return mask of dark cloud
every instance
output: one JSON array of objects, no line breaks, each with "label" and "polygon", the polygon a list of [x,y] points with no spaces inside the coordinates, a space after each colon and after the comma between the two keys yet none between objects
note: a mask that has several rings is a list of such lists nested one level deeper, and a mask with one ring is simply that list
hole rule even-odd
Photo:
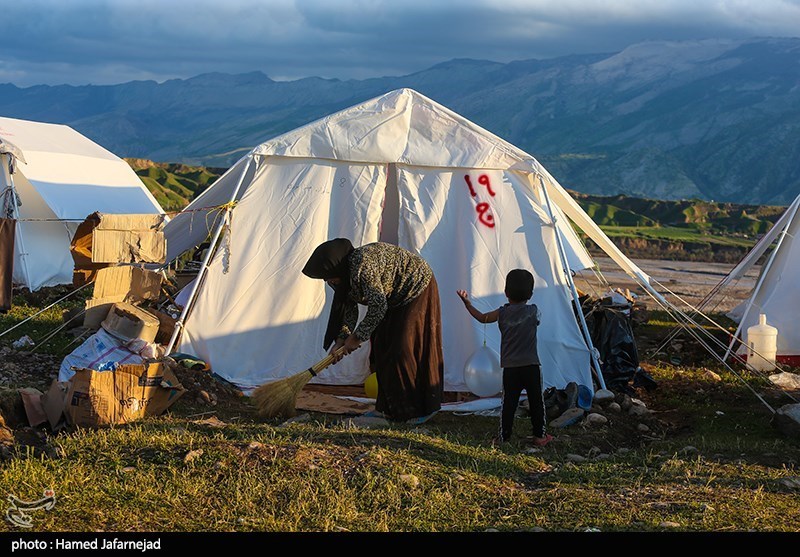
[{"label": "dark cloud", "polygon": [[590,0],[448,0],[427,1],[367,0],[102,0],[29,0],[4,7],[0,24],[0,81],[26,86],[36,84],[108,84],[140,79],[184,78],[207,72],[241,73],[259,70],[276,79],[294,79],[310,76],[359,78],[410,73],[453,58],[477,58],[502,62],[593,52],[615,52],[639,41],[800,35],[800,0],[719,0],[715,2],[676,0],[609,0],[602,3]]}]

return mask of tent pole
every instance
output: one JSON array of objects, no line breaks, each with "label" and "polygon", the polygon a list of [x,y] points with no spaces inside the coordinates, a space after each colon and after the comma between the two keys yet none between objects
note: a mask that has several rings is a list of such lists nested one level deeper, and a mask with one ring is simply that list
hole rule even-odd
[{"label": "tent pole", "polygon": [[723,357],[723,363],[730,356],[733,346],[742,330],[744,324],[754,303],[754,299],[761,287],[776,257],[785,237],[787,236],[787,230],[794,218],[800,205],[795,205],[792,213],[786,224],[786,228],[781,233],[775,248],[772,253],[765,267],[761,273],[743,314],[736,331]]},{"label": "tent pole", "polygon": [[13,175],[10,166],[14,160],[13,155],[7,154],[9,164],[4,164],[3,172],[7,173],[9,186],[11,191],[11,204],[13,213],[13,217],[16,221],[16,240],[19,245],[19,252],[24,271],[26,284],[29,290],[32,291],[32,280],[30,274],[26,255],[27,255],[24,245],[22,230],[22,224],[20,223],[19,208],[17,204],[17,195],[14,183]]},{"label": "tent pole", "polygon": [[169,342],[165,350],[165,354],[170,354],[185,324],[186,318],[196,299],[208,268],[211,259],[216,251],[218,241],[225,223],[232,210],[231,205],[236,199],[245,177],[254,159],[254,155],[251,153],[247,156],[248,160],[242,171],[236,186],[226,207],[224,216],[220,220],[216,228],[208,249],[205,255],[186,304],[176,322],[174,330]]},{"label": "tent pole", "polygon": [[606,387],[595,349],[592,342],[579,300],[577,292],[567,260],[558,230],[556,218],[552,210],[549,197],[541,175],[539,175],[539,180],[546,202],[549,215],[553,224],[553,228],[562,265],[562,268],[571,290],[574,307],[579,318],[580,325],[585,341],[590,353],[591,361],[593,367],[601,389],[606,389]]}]

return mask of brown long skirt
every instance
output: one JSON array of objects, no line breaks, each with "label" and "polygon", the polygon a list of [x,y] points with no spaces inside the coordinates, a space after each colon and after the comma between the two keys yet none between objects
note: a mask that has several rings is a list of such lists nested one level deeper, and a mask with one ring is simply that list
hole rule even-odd
[{"label": "brown long skirt", "polygon": [[378,385],[376,408],[390,420],[401,421],[428,415],[440,409],[443,395],[443,360],[441,326],[441,308],[436,280],[432,277],[428,286],[412,302],[396,308],[389,308],[384,318],[371,335],[370,365],[376,374]]}]

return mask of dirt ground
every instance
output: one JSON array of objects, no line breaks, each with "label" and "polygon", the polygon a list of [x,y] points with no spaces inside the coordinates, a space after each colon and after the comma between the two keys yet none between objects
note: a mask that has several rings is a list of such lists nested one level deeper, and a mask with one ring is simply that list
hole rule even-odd
[{"label": "dirt ground", "polygon": [[[679,304],[676,296],[695,306],[722,280],[734,266],[730,264],[683,261],[648,260],[632,260],[637,265],[654,280],[653,285],[666,299],[675,304]],[[761,267],[754,265],[742,279],[716,296],[708,307],[708,311],[728,312],[746,299],[755,284]],[[627,275],[609,258],[595,257],[602,275],[612,288],[628,289],[639,297],[639,302],[646,307],[655,307],[655,303],[647,293]],[[575,278],[575,287],[598,298],[606,289],[592,271],[584,271]]]}]

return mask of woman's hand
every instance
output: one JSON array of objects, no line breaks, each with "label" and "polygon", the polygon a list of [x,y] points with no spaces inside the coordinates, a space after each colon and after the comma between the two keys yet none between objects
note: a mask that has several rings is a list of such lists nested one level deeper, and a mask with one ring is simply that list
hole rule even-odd
[{"label": "woman's hand", "polygon": [[[329,350],[329,354],[333,355],[335,352],[345,344],[345,339],[341,338],[337,338],[335,342]],[[335,355],[334,359],[332,364],[334,364],[341,360],[345,353]]]},{"label": "woman's hand", "polygon": [[361,346],[362,342],[358,337],[352,334],[347,337],[344,343],[345,353],[349,354],[356,350]]},{"label": "woman's hand", "polygon": [[468,293],[464,290],[457,290],[458,297],[459,296],[462,300],[462,301],[465,305],[465,306],[469,304],[470,303]]},{"label": "woman's hand", "polygon": [[334,365],[340,361],[344,356],[351,353],[360,347],[362,343],[360,339],[353,334],[351,334],[345,339],[337,338],[335,344],[330,348],[329,354],[333,354],[340,348],[344,347],[343,352],[335,355],[332,365]]}]

